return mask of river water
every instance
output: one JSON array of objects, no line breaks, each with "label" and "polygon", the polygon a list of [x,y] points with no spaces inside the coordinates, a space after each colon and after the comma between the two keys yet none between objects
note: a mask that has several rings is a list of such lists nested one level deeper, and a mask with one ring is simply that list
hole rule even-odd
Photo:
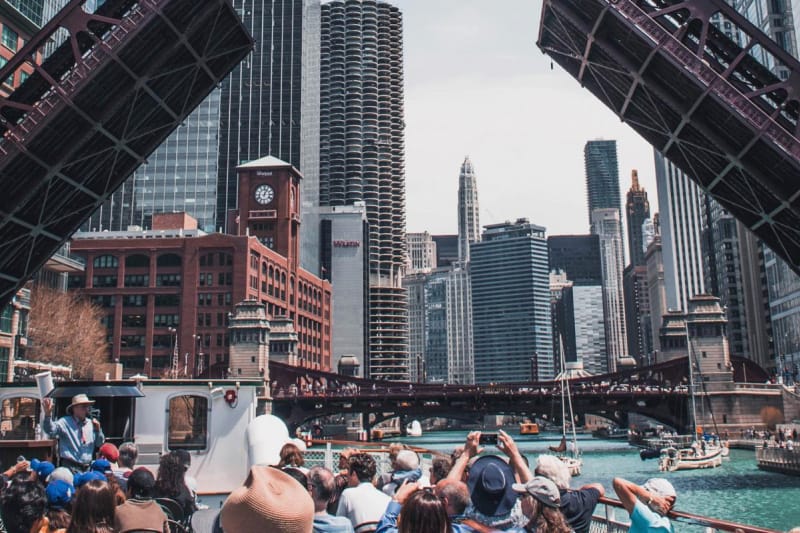
[{"label": "river water", "polygon": [[[730,459],[725,459],[721,468],[667,473],[659,473],[656,459],[641,461],[637,449],[628,445],[626,441],[611,441],[595,439],[590,436],[578,435],[579,445],[584,461],[582,476],[573,479],[573,487],[585,482],[598,482],[604,485],[609,496],[613,497],[612,478],[618,476],[641,483],[650,477],[665,476],[672,482],[678,494],[676,510],[784,531],[800,525],[800,478],[762,471],[757,468],[753,450],[731,450]],[[466,431],[440,431],[427,433],[421,437],[392,439],[435,450],[450,452],[456,446],[462,444],[466,436]],[[511,432],[520,449],[534,465],[537,454],[546,453],[548,445],[557,445],[561,435],[544,433],[538,436],[519,436]]]}]

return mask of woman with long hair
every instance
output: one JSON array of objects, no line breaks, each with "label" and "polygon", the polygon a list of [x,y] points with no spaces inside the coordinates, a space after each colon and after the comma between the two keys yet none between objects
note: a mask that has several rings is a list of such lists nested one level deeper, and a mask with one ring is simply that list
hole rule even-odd
[{"label": "woman with long hair", "polygon": [[294,443],[286,443],[280,451],[280,460],[277,467],[282,469],[287,468],[298,468],[304,466],[304,456],[300,449]]},{"label": "woman with long hair", "polygon": [[524,484],[514,484],[513,489],[522,494],[521,507],[523,513],[529,520],[524,531],[540,533],[570,533],[571,529],[559,508],[560,502],[560,493],[556,485],[549,479],[539,476],[535,476]]},{"label": "woman with long hair", "polygon": [[419,491],[419,484],[415,482],[410,483],[404,482],[398,489],[378,524],[376,533],[386,533],[394,530],[400,533],[451,533],[453,529],[443,501],[428,488]]},{"label": "woman with long hair", "polygon": [[115,533],[114,520],[116,504],[115,495],[107,482],[95,479],[85,484],[77,491],[72,504],[71,521],[67,533]]},{"label": "woman with long hair", "polygon": [[410,495],[403,506],[398,517],[398,533],[448,533],[452,532],[450,519],[447,514],[445,506],[441,499],[429,490],[418,490]]},{"label": "woman with long hair", "polygon": [[155,484],[155,498],[168,498],[177,502],[181,507],[184,514],[184,518],[188,518],[196,509],[194,499],[184,480],[186,469],[179,456],[173,452],[171,452],[162,456],[159,462],[159,467],[157,477]]}]

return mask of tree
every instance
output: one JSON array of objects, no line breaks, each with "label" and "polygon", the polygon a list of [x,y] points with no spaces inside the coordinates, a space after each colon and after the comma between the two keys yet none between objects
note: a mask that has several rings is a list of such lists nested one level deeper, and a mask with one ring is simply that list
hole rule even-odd
[{"label": "tree", "polygon": [[31,294],[31,307],[29,316],[28,347],[25,352],[25,359],[49,363],[72,366],[74,378],[92,379],[96,369],[107,365],[109,356],[109,346],[107,340],[107,328],[102,322],[104,314],[101,308],[86,299],[77,292],[64,292],[45,287],[34,287]]}]

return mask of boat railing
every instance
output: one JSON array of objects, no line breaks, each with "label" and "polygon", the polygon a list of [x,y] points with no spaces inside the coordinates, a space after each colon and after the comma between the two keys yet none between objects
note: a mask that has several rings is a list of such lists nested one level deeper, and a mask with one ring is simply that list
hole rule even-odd
[{"label": "boat railing", "polygon": [[[673,510],[668,516],[676,525],[675,530],[690,533],[711,533],[720,532],[743,533],[780,533],[779,531],[736,523]],[[629,531],[630,519],[621,502],[612,498],[602,497],[596,508],[590,529],[590,533],[623,533]],[[314,447],[307,450],[304,455],[306,467],[323,466],[333,471],[338,471],[339,458],[343,449],[334,449],[331,442],[326,442],[324,446]],[[389,472],[391,468],[386,445],[375,445],[371,443],[358,443],[359,451],[367,453],[375,458],[378,472]],[[433,455],[429,450],[417,449],[423,473],[427,473],[430,466]]]},{"label": "boat railing", "polygon": [[[673,510],[668,515],[673,522],[675,531],[705,533],[725,532],[738,533],[782,533],[776,530],[741,524]],[[627,532],[630,524],[630,519],[621,502],[612,498],[602,497],[596,508],[590,528],[590,533],[610,533]]]}]

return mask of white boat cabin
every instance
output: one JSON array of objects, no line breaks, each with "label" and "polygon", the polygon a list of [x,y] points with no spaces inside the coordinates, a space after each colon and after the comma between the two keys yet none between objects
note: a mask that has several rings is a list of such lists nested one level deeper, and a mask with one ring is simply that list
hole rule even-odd
[{"label": "white boat cabin", "polygon": [[[191,453],[192,463],[188,474],[197,480],[197,490],[200,495],[226,494],[242,484],[248,472],[248,453],[245,437],[246,427],[257,415],[257,394],[264,385],[263,380],[140,380],[142,381],[60,382],[48,396],[55,399],[55,417],[63,416],[73,396],[84,392],[95,401],[92,416],[100,420],[107,440],[118,446],[125,441],[135,441],[140,452],[136,465],[150,467],[155,473],[161,455],[173,450],[183,449]],[[0,384],[0,463],[5,468],[19,456],[45,458],[51,454],[56,456],[55,443],[40,432],[41,406],[39,391],[35,383]]]}]

